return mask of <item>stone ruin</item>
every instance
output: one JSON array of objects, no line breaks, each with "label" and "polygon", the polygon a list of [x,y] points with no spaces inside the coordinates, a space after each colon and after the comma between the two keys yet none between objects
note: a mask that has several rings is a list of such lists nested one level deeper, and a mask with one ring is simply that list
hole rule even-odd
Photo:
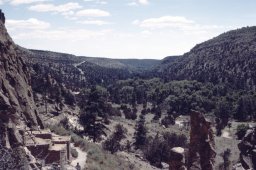
[{"label": "stone ruin", "polygon": [[214,135],[213,131],[211,127],[211,122],[206,119],[203,114],[203,113],[196,111],[192,110],[191,113],[190,117],[191,121],[190,140],[188,158],[188,169],[191,170],[200,170],[198,169],[207,170],[213,170],[214,168],[214,162],[216,155],[215,148]]},{"label": "stone ruin", "polygon": [[38,162],[39,162],[43,165],[41,166],[50,165],[54,163],[55,163],[61,166],[65,166],[65,165],[69,164],[71,158],[70,153],[70,143],[71,137],[69,136],[60,136],[53,134],[50,130],[46,129],[42,130],[32,130],[34,131],[28,130],[24,132],[23,138],[24,144],[30,152],[32,156],[34,156]]},{"label": "stone ruin", "polygon": [[[251,128],[247,130],[246,134],[238,145],[238,147],[240,151],[240,162],[243,168],[246,169],[256,169],[256,127],[251,127]],[[234,169],[236,169],[235,167]]]}]

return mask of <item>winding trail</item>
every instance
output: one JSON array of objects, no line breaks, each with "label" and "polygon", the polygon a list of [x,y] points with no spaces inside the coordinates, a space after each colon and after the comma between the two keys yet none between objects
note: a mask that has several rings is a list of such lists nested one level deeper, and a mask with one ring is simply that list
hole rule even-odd
[{"label": "winding trail", "polygon": [[82,76],[83,74],[84,76],[84,71],[77,66],[79,66],[86,62],[87,61],[81,61],[83,62],[73,64],[73,66],[77,68]]},{"label": "winding trail", "polygon": [[73,143],[71,144],[72,148],[75,148],[78,153],[78,157],[71,162],[71,165],[75,167],[77,164],[78,162],[81,167],[81,169],[84,169],[85,168],[85,164],[87,159],[87,153],[83,151],[78,147],[74,147],[74,144]]}]

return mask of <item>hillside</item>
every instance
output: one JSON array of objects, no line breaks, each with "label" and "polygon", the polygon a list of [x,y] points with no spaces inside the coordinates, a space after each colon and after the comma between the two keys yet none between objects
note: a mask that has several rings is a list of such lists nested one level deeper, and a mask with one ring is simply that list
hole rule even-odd
[{"label": "hillside", "polygon": [[80,86],[86,86],[100,84],[106,86],[113,83],[118,80],[122,80],[136,76],[143,76],[144,72],[146,72],[150,70],[160,63],[160,60],[156,60],[144,59],[141,60],[137,59],[120,59],[98,58],[78,56],[73,55],[69,54],[46,51],[36,50],[28,50],[21,47],[17,47],[15,51],[21,55],[28,65],[30,65],[32,76],[35,75],[34,81],[41,76],[40,82],[44,74],[51,74],[52,77],[57,80],[57,82],[63,81],[67,87],[74,88],[80,88]]},{"label": "hillside", "polygon": [[211,82],[215,84],[227,84],[234,88],[239,89],[255,89],[256,79],[256,69],[255,65],[256,61],[256,27],[246,27],[239,29],[235,30],[222,34],[217,37],[197,45],[189,52],[180,57],[177,60],[166,62],[166,58],[163,63],[159,66],[158,71],[163,78],[170,80],[196,80],[202,82]]},{"label": "hillside", "polygon": [[101,67],[116,69],[126,69],[131,72],[135,72],[141,70],[148,70],[156,66],[156,65],[160,63],[160,60],[148,59],[119,59],[103,58],[95,57],[77,56],[70,54],[60,53],[47,51],[37,50],[31,50],[33,49],[29,50],[32,54],[31,58],[36,58],[39,60],[50,60],[57,62],[68,61],[72,63],[77,63],[85,61],[91,63],[92,63]]}]

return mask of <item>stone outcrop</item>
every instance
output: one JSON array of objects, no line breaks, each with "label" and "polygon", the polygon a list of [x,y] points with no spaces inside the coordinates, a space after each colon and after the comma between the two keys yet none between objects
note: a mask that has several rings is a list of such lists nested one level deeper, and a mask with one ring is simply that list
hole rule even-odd
[{"label": "stone outcrop", "polygon": [[240,161],[244,169],[256,169],[256,127],[254,127],[247,130],[246,134],[238,145],[238,147],[240,151]]},{"label": "stone outcrop", "polygon": [[[35,105],[33,99],[33,94],[30,86],[30,82],[29,73],[25,64],[20,56],[18,56],[15,50],[16,46],[8,34],[4,24],[5,22],[5,16],[0,9],[0,151],[5,150],[10,151],[10,154],[16,151],[14,155],[19,158],[20,161],[24,159],[25,152],[23,148],[22,134],[22,130],[19,130],[15,127],[28,127],[32,129],[37,129],[39,125],[42,127],[42,123],[37,113]],[[25,169],[26,165],[23,164],[16,168],[12,167],[11,169]],[[0,160],[2,160],[0,163],[0,170],[4,163],[1,155],[0,156]]]},{"label": "stone outcrop", "polygon": [[213,170],[214,168],[214,162],[216,155],[216,153],[214,147],[215,147],[214,136],[213,131],[211,127],[211,122],[206,119],[203,114],[197,111],[192,110],[190,117],[191,121],[190,139],[189,152],[188,169],[193,170],[200,170],[198,169],[207,170]]},{"label": "stone outcrop", "polygon": [[171,149],[171,154],[170,152],[171,156],[170,154],[171,159],[169,163],[169,170],[186,170],[185,163],[185,153],[184,155],[185,151],[184,148],[179,147],[175,147]]},{"label": "stone outcrop", "polygon": [[4,12],[3,14],[1,8],[0,10],[0,19],[3,24],[5,24],[5,17]]}]

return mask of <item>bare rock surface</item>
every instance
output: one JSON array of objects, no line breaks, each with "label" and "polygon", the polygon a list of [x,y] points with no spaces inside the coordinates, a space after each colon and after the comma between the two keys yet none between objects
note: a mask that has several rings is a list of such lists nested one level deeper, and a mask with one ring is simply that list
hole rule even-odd
[{"label": "bare rock surface", "polygon": [[189,169],[192,170],[200,170],[198,169],[207,170],[213,170],[214,168],[214,164],[216,155],[215,148],[215,144],[213,131],[211,127],[211,123],[207,120],[206,119],[203,114],[197,111],[192,110],[191,115],[191,128],[190,135],[189,156]]}]

